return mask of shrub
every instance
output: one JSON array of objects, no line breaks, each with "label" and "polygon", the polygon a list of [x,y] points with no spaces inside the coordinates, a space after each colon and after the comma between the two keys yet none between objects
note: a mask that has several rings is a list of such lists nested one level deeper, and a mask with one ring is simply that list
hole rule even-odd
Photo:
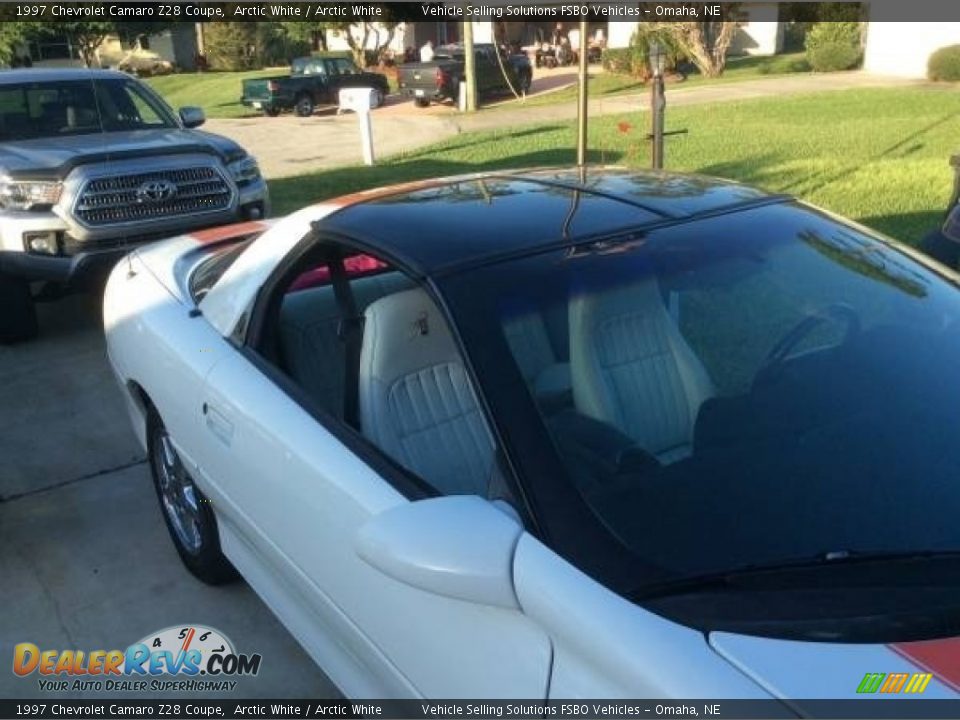
[{"label": "shrub", "polygon": [[678,65],[685,60],[685,56],[674,38],[664,31],[641,29],[633,34],[629,48],[610,48],[604,49],[601,60],[604,70],[611,73],[626,74],[645,80],[650,77],[649,60],[649,49],[653,41],[660,42],[665,56],[665,72],[669,73],[675,71]]},{"label": "shrub", "polygon": [[960,81],[960,45],[954,45],[941,48],[934,52],[930,57],[928,61],[928,76],[930,80],[939,81]]},{"label": "shrub", "polygon": [[814,71],[825,72],[851,69],[859,63],[861,58],[861,25],[856,22],[822,22],[814,25],[807,34],[806,41],[807,60]]},{"label": "shrub", "polygon": [[602,53],[601,62],[603,69],[608,72],[618,74],[630,74],[632,71],[632,62],[634,54],[634,49],[629,47],[627,48],[605,48]]},{"label": "shrub", "polygon": [[860,61],[860,50],[844,43],[836,42],[831,42],[820,45],[813,49],[808,49],[807,53],[808,61],[815,72],[829,72],[853,69]]}]

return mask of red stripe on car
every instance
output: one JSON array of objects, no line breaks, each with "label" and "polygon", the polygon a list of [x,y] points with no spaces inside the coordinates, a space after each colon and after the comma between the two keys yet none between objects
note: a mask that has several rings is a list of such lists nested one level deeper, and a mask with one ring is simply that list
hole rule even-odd
[{"label": "red stripe on car", "polygon": [[946,639],[893,644],[888,646],[894,651],[925,671],[933,674],[939,680],[954,690],[960,692],[960,637]]},{"label": "red stripe on car", "polygon": [[261,232],[267,229],[268,224],[258,221],[249,221],[247,222],[215,227],[190,233],[189,237],[202,244],[206,244],[223,240],[234,237],[238,237],[254,233]]},{"label": "red stripe on car", "polygon": [[332,205],[338,207],[344,207],[392,195],[442,186],[445,182],[441,179],[431,179],[397,184],[353,193],[321,201],[318,205]]}]

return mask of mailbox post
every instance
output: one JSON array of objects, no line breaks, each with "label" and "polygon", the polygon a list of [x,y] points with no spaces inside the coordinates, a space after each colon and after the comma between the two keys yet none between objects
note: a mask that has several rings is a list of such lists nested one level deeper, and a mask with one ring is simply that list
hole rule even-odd
[{"label": "mailbox post", "polygon": [[371,102],[373,90],[369,88],[342,88],[339,92],[339,112],[350,109],[356,113],[359,121],[361,144],[364,163],[369,166],[374,164],[374,154],[371,119]]}]

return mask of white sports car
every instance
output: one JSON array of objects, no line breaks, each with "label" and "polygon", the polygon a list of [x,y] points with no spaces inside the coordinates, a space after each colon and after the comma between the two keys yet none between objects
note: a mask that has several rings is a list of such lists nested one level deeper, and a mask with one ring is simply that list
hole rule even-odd
[{"label": "white sports car", "polygon": [[139,249],[115,268],[106,291],[104,312],[109,354],[149,460],[165,521],[187,568],[208,583],[242,575],[348,697],[852,698],[898,694],[960,697],[960,297],[957,277],[869,231],[787,198],[708,178],[604,170],[488,174],[431,181],[361,193],[305,208],[281,220],[214,229]]}]

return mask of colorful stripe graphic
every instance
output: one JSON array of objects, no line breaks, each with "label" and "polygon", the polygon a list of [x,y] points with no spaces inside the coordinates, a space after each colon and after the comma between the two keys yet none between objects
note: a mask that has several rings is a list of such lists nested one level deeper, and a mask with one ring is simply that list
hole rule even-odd
[{"label": "colorful stripe graphic", "polygon": [[932,673],[912,673],[901,672],[897,673],[867,673],[855,691],[862,694],[883,693],[887,694],[904,693],[918,694],[924,692],[932,677]]}]

